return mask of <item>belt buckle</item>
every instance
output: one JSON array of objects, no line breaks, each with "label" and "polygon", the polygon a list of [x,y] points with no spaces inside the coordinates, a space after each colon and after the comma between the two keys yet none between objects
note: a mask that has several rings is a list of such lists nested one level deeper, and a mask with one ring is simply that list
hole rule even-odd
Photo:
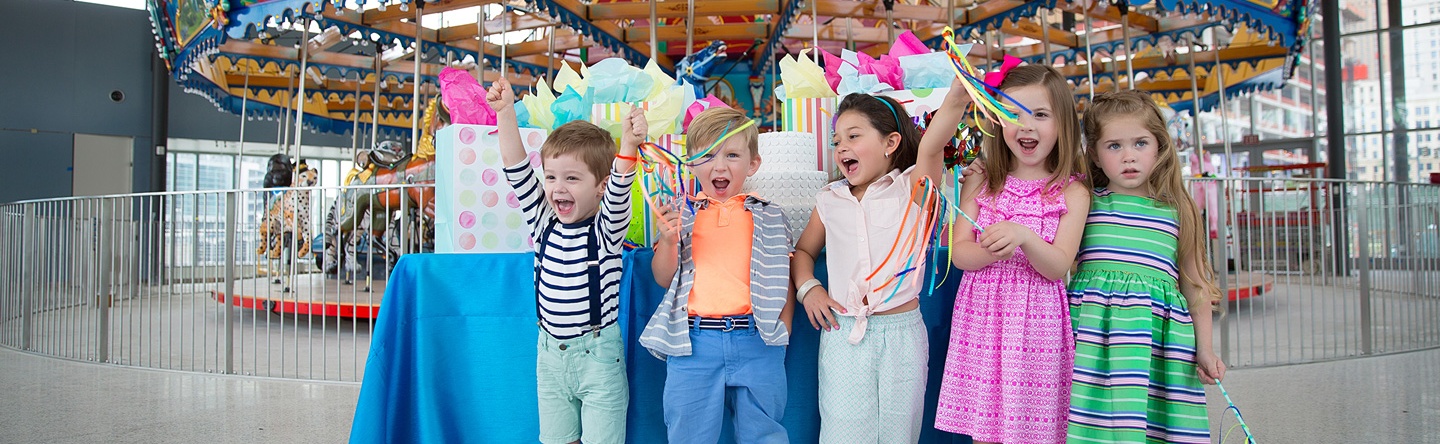
[{"label": "belt buckle", "polygon": [[723,332],[729,332],[733,331],[735,327],[733,318],[728,316],[723,318],[724,322],[724,326],[722,329]]}]

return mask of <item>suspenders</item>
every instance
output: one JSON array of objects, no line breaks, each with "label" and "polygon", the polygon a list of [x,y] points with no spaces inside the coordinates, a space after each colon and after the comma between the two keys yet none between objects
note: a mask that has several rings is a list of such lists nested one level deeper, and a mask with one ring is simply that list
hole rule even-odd
[{"label": "suspenders", "polygon": [[[600,246],[596,232],[600,228],[596,221],[598,214],[591,221],[586,230],[587,269],[589,310],[589,325],[585,329],[598,335],[602,324],[602,294],[600,280]],[[541,297],[539,287],[541,276],[541,267],[544,263],[545,253],[550,236],[559,222],[559,218],[551,218],[539,236],[539,249],[534,273],[534,277],[537,288],[536,299],[537,322],[544,328],[545,323],[540,309]]]}]

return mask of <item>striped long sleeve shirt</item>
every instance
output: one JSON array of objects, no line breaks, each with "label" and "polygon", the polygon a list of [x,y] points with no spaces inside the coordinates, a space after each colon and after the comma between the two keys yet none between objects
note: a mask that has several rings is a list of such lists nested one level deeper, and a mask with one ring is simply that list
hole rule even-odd
[{"label": "striped long sleeve shirt", "polygon": [[[588,252],[587,242],[592,230],[599,245],[599,278],[601,291],[600,328],[617,323],[619,305],[618,296],[622,270],[621,245],[628,228],[630,216],[630,187],[634,179],[634,173],[621,174],[613,169],[608,177],[606,193],[594,218],[570,224],[559,222],[555,211],[545,198],[541,181],[527,161],[504,169],[508,181],[515,190],[536,247],[535,263],[538,312],[542,329],[555,338],[563,340],[583,336],[591,320],[589,271],[586,263]],[[547,235],[544,230],[553,223],[553,228]]]}]

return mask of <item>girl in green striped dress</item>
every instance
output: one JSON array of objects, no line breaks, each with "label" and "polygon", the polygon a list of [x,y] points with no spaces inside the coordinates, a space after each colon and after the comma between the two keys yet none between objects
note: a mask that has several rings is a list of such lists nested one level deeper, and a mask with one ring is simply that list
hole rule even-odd
[{"label": "girl in green striped dress", "polygon": [[1094,193],[1078,257],[1079,267],[1067,288],[1076,347],[1067,438],[1070,443],[1210,442],[1203,383],[1212,384],[1224,375],[1225,366],[1214,352],[1211,341],[1211,305],[1219,296],[1206,256],[1204,229],[1195,203],[1182,182],[1178,157],[1160,111],[1147,93],[1128,91],[1097,96],[1085,113],[1083,123],[1092,169],[1104,172],[1090,175]]}]

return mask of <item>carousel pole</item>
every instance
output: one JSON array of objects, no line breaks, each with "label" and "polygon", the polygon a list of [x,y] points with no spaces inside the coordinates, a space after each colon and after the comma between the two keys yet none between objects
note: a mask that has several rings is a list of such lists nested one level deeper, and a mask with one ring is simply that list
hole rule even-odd
[{"label": "carousel pole", "polygon": [[[293,126],[295,137],[294,146],[295,154],[294,158],[297,163],[302,160],[303,118],[306,99],[306,76],[308,69],[308,44],[309,36],[308,32],[310,23],[302,9],[298,22],[302,29],[302,37],[299,41],[301,68],[297,76],[298,88],[299,93],[296,97],[296,118]],[[288,271],[285,276],[286,282],[282,291],[288,293],[298,273],[298,260],[294,257],[300,242],[308,242],[308,240],[292,236],[288,246],[289,255]],[[298,224],[298,212],[292,213],[291,222],[292,226]],[[292,181],[291,186],[296,187],[302,185],[297,181]]]},{"label": "carousel pole", "polygon": [[1131,90],[1135,90],[1135,83],[1133,67],[1133,50],[1130,45],[1129,24],[1129,4],[1127,0],[1123,0],[1119,3],[1122,25],[1122,33],[1124,49],[1126,57],[1127,77],[1127,82]]},{"label": "carousel pole", "polygon": [[[895,38],[895,25],[893,16],[894,0],[884,0],[883,4],[885,8],[885,18],[886,20],[885,25],[887,29],[887,37],[889,42],[893,45]],[[820,0],[811,0],[815,2]]]},{"label": "carousel pole", "polygon": [[547,61],[547,78],[553,77],[554,63],[556,59],[555,52],[555,36],[554,29],[552,26],[548,35],[547,53],[551,59]]},{"label": "carousel pole", "polygon": [[351,159],[358,150],[360,136],[359,129],[360,115],[359,117],[360,107],[361,90],[363,85],[363,74],[357,73],[357,80],[356,89],[354,97],[354,110],[352,114],[353,125],[352,132],[352,146]]},{"label": "carousel pole", "polygon": [[294,145],[295,153],[295,159],[298,163],[301,157],[302,148],[303,124],[304,106],[306,99],[305,77],[308,69],[308,55],[309,23],[302,12],[299,22],[302,28],[302,37],[299,43],[300,47],[301,70],[298,75],[299,93],[296,98],[296,117],[294,125],[295,139]]},{"label": "carousel pole", "polygon": [[687,0],[686,39],[686,58],[689,58],[693,53],[694,20],[694,0]]},{"label": "carousel pole", "polygon": [[853,32],[853,23],[854,19],[847,17],[846,20],[846,49],[854,51],[855,47]]},{"label": "carousel pole", "polygon": [[287,72],[287,83],[286,100],[282,109],[282,115],[279,120],[282,127],[282,131],[277,142],[277,148],[282,152],[288,155],[290,151],[288,143],[290,134],[290,112],[292,108],[294,89],[294,79],[289,77]]},{"label": "carousel pole", "polygon": [[378,118],[379,106],[381,99],[381,85],[383,77],[381,55],[382,51],[377,41],[374,57],[375,61],[375,66],[374,93],[372,97],[372,119],[370,143],[369,144],[372,149],[375,148],[378,142]]},{"label": "carousel pole", "polygon": [[993,34],[988,31],[980,31],[984,42],[986,51],[985,56],[985,72],[989,72],[992,71],[992,65],[994,61],[994,54],[992,53],[993,43],[997,42],[998,37],[995,37],[999,34]]},{"label": "carousel pole", "polygon": [[423,62],[423,28],[421,22],[423,12],[423,2],[417,2],[414,22],[416,26],[414,57],[414,66],[412,96],[412,117],[411,154],[415,153],[418,149],[418,142],[421,136],[419,129],[419,118],[423,108],[421,104],[420,91],[423,82],[421,69]]},{"label": "carousel pole", "polygon": [[1225,158],[1224,165],[1228,171],[1231,162],[1232,150],[1231,139],[1229,136],[1229,128],[1226,91],[1226,86],[1218,42],[1218,38],[1212,34],[1212,39],[1215,39],[1215,44],[1211,46],[1218,49],[1215,52],[1215,65],[1213,70],[1218,83],[1219,93],[1219,103],[1223,135],[1222,140],[1225,153]]},{"label": "carousel pole", "polygon": [[1189,50],[1189,74],[1191,82],[1192,102],[1192,127],[1191,132],[1192,140],[1196,148],[1197,158],[1198,164],[1196,170],[1202,173],[1204,172],[1205,156],[1206,156],[1200,135],[1199,126],[1199,114],[1201,105],[1198,87],[1198,76],[1195,63],[1196,55],[1196,46],[1192,38],[1186,40]]},{"label": "carousel pole", "polygon": [[1042,39],[1042,43],[1044,51],[1045,61],[1044,66],[1053,66],[1049,32],[1048,15],[1049,10],[1045,8],[1041,8],[1039,11],[1039,16],[1041,25]]},{"label": "carousel pole", "polygon": [[233,183],[235,188],[239,190],[241,183],[241,175],[244,155],[245,141],[245,126],[247,118],[249,74],[249,69],[246,67],[244,82],[244,86],[242,90],[242,102],[239,145],[239,153],[236,159],[235,166],[235,173]]},{"label": "carousel pole", "polygon": [[501,48],[499,74],[503,78],[507,72],[508,50],[508,46],[509,18],[509,4],[503,6],[502,13],[499,17],[501,21]]},{"label": "carousel pole", "polygon": [[[476,63],[480,74],[479,81],[483,84],[484,80],[483,76],[484,68],[486,62],[485,57],[485,24],[486,19],[485,14],[485,7],[481,6],[477,15],[477,34],[476,38],[478,43],[479,53],[479,58]],[[552,26],[551,32],[554,32]]]},{"label": "carousel pole", "polygon": [[1085,24],[1085,36],[1087,71],[1087,81],[1089,84],[1089,96],[1092,101],[1095,95],[1095,82],[1093,65],[1092,38],[1093,34],[1092,19],[1088,12],[1084,10]]},{"label": "carousel pole", "polygon": [[814,61],[817,65],[821,63],[821,58],[819,45],[818,32],[820,24],[818,14],[818,0],[809,0],[811,8],[812,22],[812,48],[814,48],[812,55]]},{"label": "carousel pole", "polygon": [[947,27],[954,29],[955,21],[955,15],[956,9],[955,0],[947,0]]},{"label": "carousel pole", "polygon": [[657,18],[657,10],[656,1],[649,1],[649,17],[648,26],[649,30],[650,58],[652,61],[658,58],[658,47],[657,28],[656,24]]},{"label": "carousel pole", "polygon": [[772,106],[771,113],[771,121],[775,126],[780,126],[780,122],[778,120],[778,106],[779,108],[778,98],[774,90],[776,86],[776,72],[774,68],[773,57],[767,61],[767,72],[768,70],[770,80],[769,85],[771,92],[770,97]]}]

